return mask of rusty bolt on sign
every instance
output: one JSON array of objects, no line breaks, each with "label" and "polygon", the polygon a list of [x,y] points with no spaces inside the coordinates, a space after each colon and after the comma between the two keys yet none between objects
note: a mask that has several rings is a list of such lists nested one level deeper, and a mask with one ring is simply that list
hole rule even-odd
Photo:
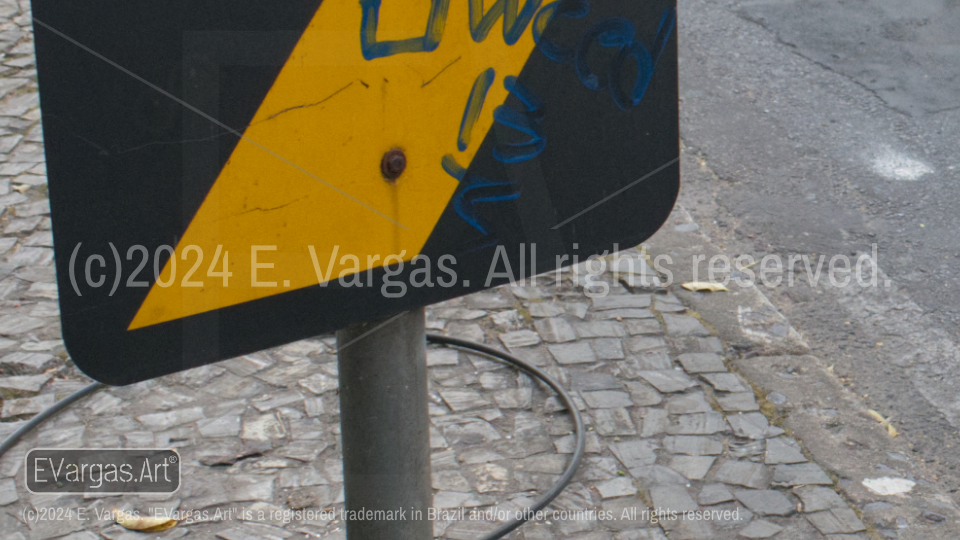
[{"label": "rusty bolt on sign", "polygon": [[402,174],[406,167],[406,158],[404,152],[399,149],[392,149],[384,154],[381,163],[381,172],[386,180],[393,182]]}]

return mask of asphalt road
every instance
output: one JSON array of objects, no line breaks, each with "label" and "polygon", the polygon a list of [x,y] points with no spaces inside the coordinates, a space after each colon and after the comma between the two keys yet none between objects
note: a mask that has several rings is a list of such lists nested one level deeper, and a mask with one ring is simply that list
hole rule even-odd
[{"label": "asphalt road", "polygon": [[959,485],[957,449],[960,445],[960,247],[960,147],[960,1],[954,0],[861,0],[726,2],[679,0],[681,136],[687,155],[680,200],[729,254],[833,256],[869,252],[876,243],[882,278],[879,287],[833,287],[822,283],[764,289],[770,298],[791,320],[811,346],[870,407],[893,417],[918,454],[942,471],[939,480],[955,491]]}]

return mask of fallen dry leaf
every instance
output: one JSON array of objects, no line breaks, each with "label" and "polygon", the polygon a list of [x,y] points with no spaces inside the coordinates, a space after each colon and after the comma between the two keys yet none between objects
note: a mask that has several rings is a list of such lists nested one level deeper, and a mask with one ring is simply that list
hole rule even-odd
[{"label": "fallen dry leaf", "polygon": [[178,522],[174,519],[163,517],[151,517],[135,515],[122,511],[117,511],[116,516],[116,520],[119,525],[129,530],[150,533],[163,531],[174,527]]},{"label": "fallen dry leaf", "polygon": [[884,418],[880,413],[872,409],[867,411],[870,416],[877,420],[881,425],[887,429],[888,433],[891,437],[897,437],[898,433],[896,429],[890,423],[890,419]]},{"label": "fallen dry leaf", "polygon": [[723,285],[719,283],[703,282],[696,281],[698,282],[689,282],[682,284],[683,288],[691,291],[702,292],[706,291],[709,292],[728,292],[728,289]]}]

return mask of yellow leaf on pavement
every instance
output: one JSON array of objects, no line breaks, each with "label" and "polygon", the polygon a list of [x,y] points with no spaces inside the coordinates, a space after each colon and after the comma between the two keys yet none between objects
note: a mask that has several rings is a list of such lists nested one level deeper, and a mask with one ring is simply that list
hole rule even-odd
[{"label": "yellow leaf on pavement", "polygon": [[878,412],[874,410],[867,410],[868,414],[880,423],[884,427],[887,429],[888,433],[891,437],[897,437],[898,433],[896,429],[890,423],[890,419],[885,418]]},{"label": "yellow leaf on pavement", "polygon": [[152,533],[166,530],[175,526],[178,522],[174,519],[163,517],[153,517],[141,516],[123,511],[117,511],[116,516],[116,520],[119,525],[129,530]]},{"label": "yellow leaf on pavement", "polygon": [[705,291],[710,292],[726,292],[729,290],[722,284],[718,283],[704,282],[697,281],[695,282],[689,282],[682,284],[682,287],[690,291],[703,292]]}]

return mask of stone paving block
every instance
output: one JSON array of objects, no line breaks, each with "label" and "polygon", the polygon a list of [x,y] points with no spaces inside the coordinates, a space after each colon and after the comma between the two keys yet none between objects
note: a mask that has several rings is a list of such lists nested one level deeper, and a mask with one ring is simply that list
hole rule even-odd
[{"label": "stone paving block", "polygon": [[47,322],[41,319],[19,314],[11,314],[0,317],[0,335],[11,336],[16,336],[45,326]]},{"label": "stone paving block", "polygon": [[532,388],[520,388],[518,389],[509,389],[497,391],[494,395],[494,399],[497,405],[504,409],[529,409],[532,405]]},{"label": "stone paving block", "polygon": [[728,371],[720,356],[714,353],[686,353],[678,355],[678,360],[686,372],[691,374],[702,373],[724,372]]},{"label": "stone paving block", "polygon": [[652,437],[664,433],[669,425],[669,420],[667,412],[662,409],[657,409],[648,409],[642,418],[641,437]]},{"label": "stone paving block", "polygon": [[[0,196],[0,207],[6,207],[21,203],[29,200],[29,198],[18,192],[10,193]],[[13,139],[9,137],[0,137],[0,149],[6,143]]]},{"label": "stone paving block", "polygon": [[229,415],[210,419],[200,420],[197,424],[200,434],[205,437],[230,437],[239,436],[241,429],[241,420],[239,415]]},{"label": "stone paving block", "polygon": [[611,451],[626,468],[631,469],[643,466],[653,465],[656,460],[656,449],[659,447],[656,441],[646,439],[626,442],[614,442],[609,445]]},{"label": "stone paving block", "polygon": [[27,290],[25,294],[29,297],[37,297],[55,299],[58,297],[58,289],[56,283],[42,283],[38,282],[32,284]]},{"label": "stone paving block", "polygon": [[562,306],[552,302],[533,302],[528,305],[528,310],[533,317],[541,318],[556,317],[565,313],[565,311]]},{"label": "stone paving block", "polygon": [[822,511],[832,508],[839,508],[846,507],[846,503],[833,489],[825,487],[804,486],[795,489],[794,492],[800,499],[802,503],[802,510],[806,513]]},{"label": "stone paving block", "polygon": [[762,520],[755,520],[740,531],[739,536],[751,539],[763,539],[772,537],[784,529],[780,526],[772,522],[760,519]]},{"label": "stone paving block", "polygon": [[291,442],[285,446],[278,452],[281,456],[307,463],[312,462],[329,446],[328,442],[315,440],[301,440]]},{"label": "stone paving block", "polygon": [[690,481],[679,473],[668,467],[657,464],[649,466],[643,466],[630,469],[630,474],[641,483],[644,488],[648,489],[655,486],[676,485],[680,485],[684,486],[689,485]]},{"label": "stone paving block", "polygon": [[0,391],[24,392],[37,393],[53,376],[48,375],[32,375],[20,376],[0,377]]},{"label": "stone paving block", "polygon": [[645,336],[635,336],[625,340],[627,350],[632,353],[640,353],[650,351],[663,350],[667,350],[667,345],[663,338],[659,337]]},{"label": "stone paving block", "polygon": [[440,396],[450,409],[455,412],[467,411],[487,407],[493,404],[482,397],[480,393],[473,390],[444,390],[439,392]]},{"label": "stone paving block", "polygon": [[625,385],[631,396],[631,398],[635,405],[648,407],[657,405],[662,402],[662,395],[649,385],[643,382],[627,382]]},{"label": "stone paving block", "polygon": [[2,413],[0,413],[0,417],[4,418],[8,418],[25,415],[31,415],[36,414],[50,407],[55,403],[53,394],[42,394],[34,397],[15,399],[9,399],[3,400],[3,404]]},{"label": "stone paving block", "polygon": [[510,348],[527,347],[539,344],[541,342],[541,338],[537,333],[530,330],[519,330],[517,331],[502,333],[498,336],[500,340],[506,347]]},{"label": "stone paving block", "polygon": [[45,199],[38,201],[19,205],[14,207],[18,217],[31,217],[50,213],[49,201]]},{"label": "stone paving block", "polygon": [[752,392],[742,392],[716,396],[717,402],[723,411],[728,412],[748,412],[759,411],[759,406]]},{"label": "stone paving block", "polygon": [[464,444],[474,445],[490,441],[500,440],[502,437],[498,431],[488,422],[478,419],[472,419],[456,424],[448,425],[441,428],[443,432],[444,436],[451,445]]},{"label": "stone paving block", "polygon": [[781,492],[776,490],[762,489],[756,490],[739,490],[734,492],[734,496],[749,509],[756,514],[764,516],[789,516],[796,512],[796,506]]},{"label": "stone paving block", "polygon": [[662,316],[667,328],[667,334],[673,336],[689,336],[706,337],[711,335],[698,319],[688,316],[665,313]]},{"label": "stone paving block", "polygon": [[19,496],[17,490],[16,481],[12,478],[7,478],[9,479],[0,480],[0,506],[3,506],[11,504],[19,500]]},{"label": "stone paving block", "polygon": [[602,338],[590,340],[590,344],[599,360],[617,360],[625,358],[625,355],[621,340],[617,338]]},{"label": "stone paving block", "polygon": [[597,358],[589,344],[585,342],[575,342],[577,343],[550,345],[547,348],[559,364],[566,365],[589,363],[597,362]]},{"label": "stone paving block", "polygon": [[285,428],[275,415],[271,414],[265,414],[247,418],[242,421],[242,429],[240,438],[244,440],[255,441],[266,441],[285,438],[286,433]]},{"label": "stone paving block", "polygon": [[566,313],[573,316],[583,320],[586,315],[588,310],[588,306],[586,303],[578,302],[565,302],[564,305]]},{"label": "stone paving block", "polygon": [[650,495],[652,500],[653,508],[659,511],[684,513],[683,512],[697,511],[699,507],[684,486],[672,486],[653,487],[650,491]]},{"label": "stone paving block", "polygon": [[584,371],[567,370],[570,382],[570,389],[580,391],[615,390],[623,388],[623,383],[609,373]]},{"label": "stone paving block", "polygon": [[651,299],[650,295],[610,295],[603,297],[596,297],[592,299],[592,307],[596,310],[605,310],[631,308],[649,308],[651,304]]},{"label": "stone paving block", "polygon": [[[511,379],[506,372],[501,371],[499,372],[485,372],[480,375],[479,380],[482,388],[486,390],[497,390],[506,389],[511,381]],[[459,381],[455,384],[460,384],[461,378],[454,378],[454,381]]]},{"label": "stone paving block", "polygon": [[683,414],[713,412],[713,408],[706,402],[705,395],[701,392],[693,392],[691,393],[683,394],[670,397],[667,402],[667,411],[671,414]]},{"label": "stone paving block", "polygon": [[826,474],[816,463],[803,463],[794,465],[777,465],[774,470],[773,480],[774,484],[786,486],[821,485],[832,485],[833,481]]},{"label": "stone paving block", "polygon": [[261,396],[261,398],[252,400],[251,404],[258,412],[263,412],[277,408],[299,404],[303,401],[304,397],[301,393],[294,391],[287,391],[285,392],[277,392],[271,395]]},{"label": "stone paving block", "polygon": [[825,535],[836,534],[845,534],[861,532],[866,530],[866,528],[855,512],[848,507],[844,506],[839,508],[833,508],[829,510],[807,514],[805,514],[808,521],[821,533]]},{"label": "stone paving block", "polygon": [[546,319],[539,319],[535,321],[534,325],[542,340],[549,343],[562,343],[577,340],[577,333],[571,325],[565,319],[559,318],[548,318]]},{"label": "stone paving block", "polygon": [[619,497],[631,496],[637,494],[638,489],[634,484],[631,478],[627,477],[621,477],[599,483],[595,486],[602,499],[607,499]]},{"label": "stone paving block", "polygon": [[12,253],[7,256],[5,260],[9,264],[19,266],[42,265],[48,263],[53,260],[53,250],[49,248],[22,246]]},{"label": "stone paving block", "polygon": [[436,313],[437,317],[452,320],[475,320],[487,315],[487,312],[483,310],[468,309],[462,308],[449,308],[447,309],[441,309]]},{"label": "stone paving block", "polygon": [[472,475],[475,479],[475,487],[477,492],[482,494],[493,492],[501,492],[506,491],[511,478],[509,470],[501,465],[494,463],[483,463],[475,466],[471,468]]},{"label": "stone paving block", "polygon": [[667,370],[676,369],[675,365],[669,357],[666,350],[657,350],[655,351],[648,351],[636,353],[637,362],[639,366],[643,366],[642,369],[650,371]]},{"label": "stone paving block", "polygon": [[808,461],[801,452],[799,446],[794,440],[784,437],[770,438],[766,442],[766,451],[764,461],[767,464],[793,464],[806,462]]},{"label": "stone paving block", "polygon": [[603,436],[613,436],[636,435],[637,431],[636,427],[628,411],[624,408],[613,408],[611,409],[597,409],[592,412],[594,419],[594,425],[597,432]]},{"label": "stone paving block", "polygon": [[737,374],[731,373],[710,373],[700,375],[718,391],[727,392],[741,393],[750,391],[750,389]]},{"label": "stone paving block", "polygon": [[707,484],[702,488],[700,493],[698,496],[698,503],[703,506],[714,505],[735,500],[735,498],[728,488],[722,484]]},{"label": "stone paving block", "polygon": [[629,336],[652,334],[658,334],[662,333],[662,329],[658,320],[652,319],[643,319],[633,320],[629,319],[623,321],[623,326]]},{"label": "stone paving block", "polygon": [[667,393],[683,391],[698,384],[686,374],[681,371],[675,370],[658,370],[656,371],[642,371],[637,374],[661,392]]},{"label": "stone paving block", "polygon": [[687,309],[677,298],[667,299],[659,296],[655,296],[653,305],[654,309],[662,313],[683,313]]},{"label": "stone paving block", "polygon": [[464,493],[449,491],[440,491],[434,494],[433,506],[436,508],[471,508],[493,504],[496,501],[494,497],[487,495],[480,495],[476,493]]},{"label": "stone paving block", "polygon": [[[592,317],[598,320],[611,320],[648,319],[654,319],[654,313],[648,309],[634,308],[622,308],[620,309],[613,309],[595,312]],[[652,320],[656,323],[659,329],[659,322]]]},{"label": "stone paving block", "polygon": [[541,367],[546,366],[551,363],[550,354],[546,348],[539,347],[535,348],[523,348],[511,350],[512,355],[519,357],[522,360],[535,366]]},{"label": "stone paving block", "polygon": [[[541,473],[558,475],[563,473],[569,465],[569,460],[566,456],[550,454],[552,455],[538,455],[519,460],[517,468],[529,473]],[[588,464],[597,462],[595,460],[603,460],[614,463],[614,475],[615,473],[615,461],[611,458],[588,458],[584,461]]]},{"label": "stone paving block", "polygon": [[701,436],[666,436],[663,441],[663,448],[668,452],[672,454],[701,455],[720,455],[723,451],[723,445],[721,441],[711,437]]},{"label": "stone paving block", "polygon": [[678,416],[676,425],[672,425],[667,428],[667,433],[674,435],[708,435],[729,430],[728,425],[722,414],[715,412],[707,412],[709,413],[687,414]]},{"label": "stone paving block", "polygon": [[662,519],[659,523],[671,540],[715,540],[717,537],[716,527],[713,522],[701,519],[687,518],[680,514],[676,519]]},{"label": "stone paving block", "polygon": [[486,343],[486,337],[482,328],[477,324],[474,323],[452,322],[446,325],[447,329],[445,333],[448,335],[455,336],[477,342],[482,343]]},{"label": "stone paving block", "polygon": [[595,409],[602,409],[622,407],[632,407],[634,404],[627,392],[606,390],[601,391],[581,392],[581,396],[589,407]]},{"label": "stone paving block", "polygon": [[762,413],[756,412],[733,415],[728,416],[728,421],[735,435],[739,437],[757,440],[776,437],[784,433],[784,430],[778,427],[770,425],[767,419]]},{"label": "stone paving block", "polygon": [[766,489],[770,482],[771,472],[764,465],[747,461],[726,461],[722,463],[714,476],[714,481],[729,484],[739,485],[756,489]]},{"label": "stone paving block", "polygon": [[716,458],[707,456],[681,456],[672,456],[668,466],[690,480],[702,480],[707,474],[714,462]]},{"label": "stone paving block", "polygon": [[615,540],[667,540],[667,538],[659,528],[655,529],[639,529],[627,530],[622,532],[616,533]]},{"label": "stone paving block", "polygon": [[619,322],[613,321],[587,321],[585,322],[578,322],[574,324],[576,336],[583,339],[609,337],[622,337],[626,335],[626,331]]},{"label": "stone paving block", "polygon": [[466,298],[466,302],[468,306],[474,309],[482,309],[486,310],[499,309],[503,309],[513,307],[513,300],[502,295],[499,290],[493,290],[471,295]]},{"label": "stone paving block", "polygon": [[440,349],[431,349],[427,350],[426,361],[428,367],[445,366],[455,366],[459,364],[459,351],[447,348]]}]

